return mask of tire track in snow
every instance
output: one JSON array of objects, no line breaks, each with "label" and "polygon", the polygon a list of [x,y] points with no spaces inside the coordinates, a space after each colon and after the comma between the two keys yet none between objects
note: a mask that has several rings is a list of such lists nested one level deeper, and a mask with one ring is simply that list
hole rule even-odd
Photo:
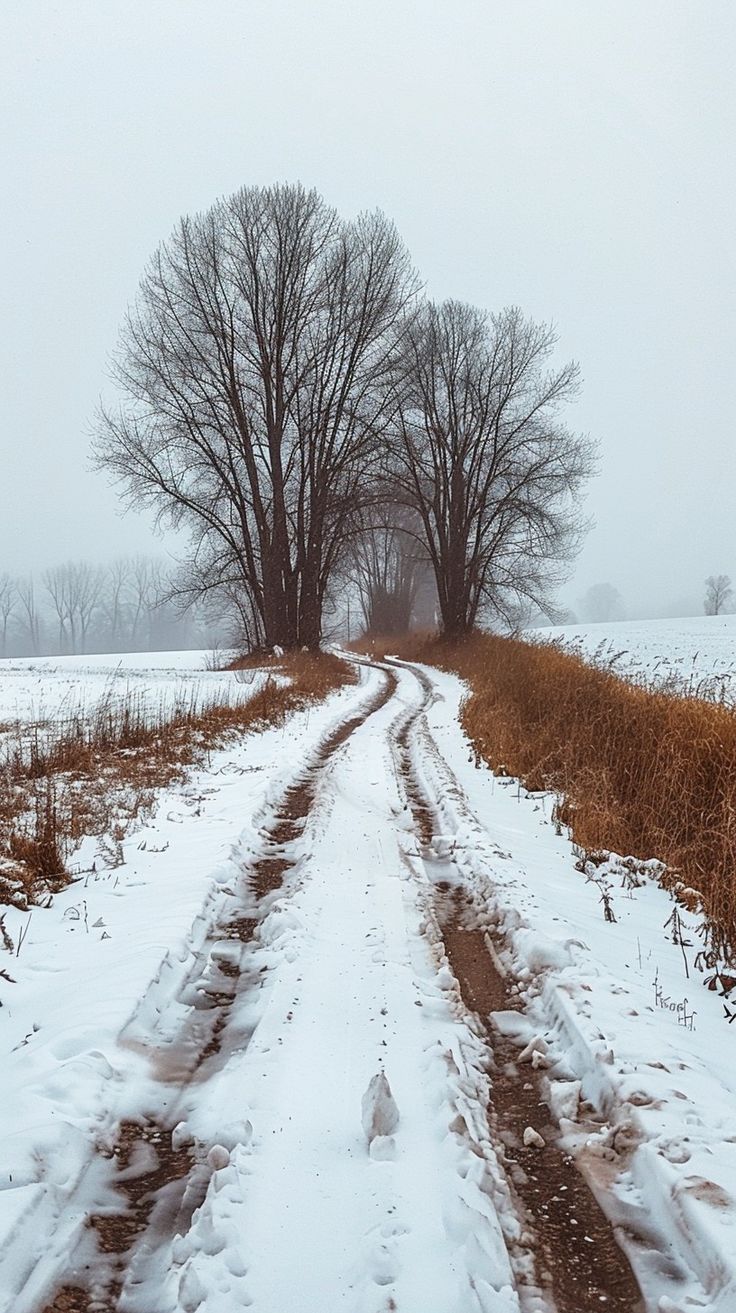
[{"label": "tire track in snow", "polygon": [[[127,1027],[120,1041],[146,1055],[154,1071],[155,1105],[119,1120],[107,1142],[96,1145],[97,1152],[74,1194],[96,1196],[102,1206],[83,1215],[84,1219],[58,1247],[58,1266],[70,1275],[57,1275],[57,1286],[49,1296],[50,1277],[44,1280],[45,1291],[27,1301],[19,1290],[17,1306],[49,1313],[115,1313],[132,1285],[134,1306],[149,1278],[136,1273],[142,1256],[146,1274],[152,1258],[176,1233],[185,1233],[204,1198],[212,1175],[222,1165],[216,1147],[194,1146],[178,1119],[188,1090],[195,1083],[210,1080],[234,1046],[247,1047],[250,1037],[246,1032],[225,1035],[234,1001],[257,984],[248,968],[247,951],[295,861],[293,849],[314,806],[327,766],[355,730],[389,701],[398,682],[392,671],[381,671],[383,686],[355,713],[344,719],[318,744],[282,794],[262,832],[262,854],[245,870],[245,888],[229,892],[223,907],[218,908],[198,947],[192,949],[193,964],[172,998],[160,984],[167,958],[139,1011],[144,1024]],[[166,1034],[167,1012],[176,1015],[172,1034]],[[74,1211],[74,1200],[69,1199],[66,1212]]]},{"label": "tire track in snow", "polygon": [[[391,758],[392,725],[416,699],[413,679],[402,675],[395,701],[359,731],[332,765],[318,817],[310,819],[298,882],[291,885],[288,910],[293,937],[287,936],[253,1043],[232,1072],[229,1091],[236,1092],[255,1128],[251,1144],[239,1147],[224,1170],[216,1173],[189,1235],[178,1249],[164,1308],[226,1313],[246,1305],[261,1313],[325,1313],[520,1313],[495,1203],[502,1182],[493,1178],[491,1157],[479,1156],[458,1129],[463,1118],[480,1127],[486,1077],[481,1065],[482,1044],[466,1018],[456,1018],[447,972],[440,973],[422,929],[417,882],[409,876],[398,845],[408,821]],[[388,1078],[399,1112],[398,1127],[371,1151],[361,1127],[361,1099],[381,1071]],[[233,1283],[234,1262],[242,1284]]]},{"label": "tire track in snow", "polygon": [[[452,856],[451,845],[436,839],[439,817],[432,790],[421,770],[422,748],[441,756],[429,733],[424,713],[433,693],[431,682],[421,670],[410,667],[423,693],[421,705],[403,719],[395,740],[396,769],[404,782],[426,875],[435,889],[432,921],[446,960],[457,979],[464,1005],[482,1020],[490,1056],[489,1130],[498,1161],[502,1162],[519,1220],[518,1237],[509,1244],[510,1259],[518,1274],[520,1305],[537,1307],[541,1291],[546,1305],[557,1313],[577,1313],[600,1308],[615,1313],[642,1313],[642,1296],[628,1260],[618,1244],[613,1229],[570,1156],[559,1146],[556,1122],[546,1100],[544,1052],[529,1045],[523,1054],[511,1036],[524,1032],[523,1023],[506,1033],[494,1023],[492,1014],[522,1015],[518,990],[501,963],[497,950],[502,946],[502,933],[498,929],[496,947],[478,923],[478,909]],[[460,786],[454,782],[458,800],[462,799]]]}]

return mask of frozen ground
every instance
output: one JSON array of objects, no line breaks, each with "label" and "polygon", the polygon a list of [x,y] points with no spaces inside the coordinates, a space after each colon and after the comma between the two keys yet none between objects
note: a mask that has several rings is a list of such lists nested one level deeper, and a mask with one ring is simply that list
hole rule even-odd
[{"label": "frozen ground", "polygon": [[[0,1311],[26,1313],[61,1308],[88,1313],[232,1313],[245,1307],[263,1313],[588,1313],[594,1308],[640,1313],[732,1313],[736,1306],[736,1064],[723,1002],[696,971],[697,927],[683,911],[685,947],[671,940],[672,902],[644,868],[633,881],[616,861],[590,879],[576,869],[573,849],[552,823],[550,800],[475,767],[457,720],[462,684],[438,672],[365,666],[359,686],[217,755],[182,787],[164,793],[151,823],[124,844],[124,865],[91,871],[44,910],[7,913],[7,931],[21,952],[1,951],[0,1012],[3,1117],[0,1147]],[[545,1218],[529,1210],[499,1100],[502,1088],[524,1095],[538,1079],[542,1102],[531,1104],[527,1166],[540,1138],[575,1160],[628,1254],[644,1294],[638,1302],[614,1287],[572,1300],[553,1273],[573,1266],[581,1249],[599,1242],[586,1207],[569,1219],[555,1255],[545,1251]],[[455,972],[442,910],[451,894],[466,903],[481,941],[480,980],[514,1000],[491,1008],[469,1004],[466,980]],[[493,1069],[494,1046],[510,1035],[515,1048],[503,1071]],[[392,1091],[389,1100],[374,1079],[383,1073]],[[153,1172],[155,1205],[143,1196]],[[546,1208],[562,1209],[561,1186]],[[616,919],[604,918],[604,888]]]},{"label": "frozen ground", "polygon": [[665,683],[674,679],[683,687],[710,697],[722,697],[731,703],[736,701],[736,614],[671,619],[617,622],[557,627],[529,631],[541,641],[559,641],[597,663],[613,667],[626,677],[643,678],[648,683]]},{"label": "frozen ground", "polygon": [[102,702],[120,703],[129,697],[152,712],[169,709],[193,699],[200,705],[212,700],[236,700],[243,694],[243,686],[231,671],[209,671],[204,667],[209,654],[204,651],[183,651],[127,654],[0,659],[0,725],[21,721],[42,723],[63,720],[82,711],[90,713]]}]

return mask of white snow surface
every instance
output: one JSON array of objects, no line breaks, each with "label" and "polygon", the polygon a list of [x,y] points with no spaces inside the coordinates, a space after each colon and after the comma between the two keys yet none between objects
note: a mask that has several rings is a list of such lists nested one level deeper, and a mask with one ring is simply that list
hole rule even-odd
[{"label": "white snow surface", "polygon": [[674,680],[690,692],[724,700],[732,704],[736,701],[736,614],[617,622],[551,627],[529,631],[529,636],[544,642],[558,642],[597,664],[612,668],[626,677],[644,680],[648,684],[660,684]]},{"label": "white snow surface", "polygon": [[[178,1142],[194,1141],[205,1197],[182,1234],[138,1255],[124,1297],[125,1313],[285,1313],[386,1313],[520,1313],[513,1256],[520,1230],[487,1128],[488,1082],[482,1036],[464,1009],[433,912],[432,872],[448,855],[488,920],[508,932],[502,965],[527,985],[527,1015],[519,1039],[549,1062],[550,1104],[607,1211],[646,1239],[630,1250],[651,1313],[732,1313],[736,1306],[736,1032],[694,968],[695,925],[687,913],[689,975],[665,928],[673,903],[652,879],[627,892],[610,874],[616,922],[604,921],[599,886],[575,869],[573,847],[551,822],[551,800],[476,767],[456,717],[465,690],[457,678],[428,670],[435,694],[410,744],[416,767],[437,810],[436,861],[423,860],[393,763],[390,730],[422,702],[412,669],[400,668],[398,694],[357,729],[326,767],[305,831],[293,844],[284,888],[269,898],[253,942],[211,944],[208,962],[237,952],[247,989],[237,994],[228,1021],[229,1046],[209,1079],[186,1085],[172,1114]],[[361,685],[216,754],[182,786],[163,793],[153,820],[124,845],[125,865],[89,874],[32,916],[10,909],[5,922],[14,942],[27,929],[19,956],[0,954],[14,985],[0,980],[3,1119],[0,1146],[0,1311],[35,1313],[53,1287],[101,1189],[91,1146],[109,1141],[117,1119],[150,1111],[172,1087],[163,1079],[161,1054],[182,1024],[182,994],[196,958],[228,907],[253,916],[243,884],[280,793],[330,728],[367,702],[384,677],[366,667]],[[395,1106],[370,1149],[362,1122],[366,1092],[384,1072]],[[691,1030],[664,1000],[694,1016]],[[498,1025],[519,1028],[517,1015],[499,1014]]]},{"label": "white snow surface", "polygon": [[152,712],[165,711],[194,699],[199,706],[212,701],[238,701],[263,677],[261,672],[245,672],[237,679],[234,671],[210,671],[205,668],[209,653],[203,651],[179,651],[0,659],[0,725],[31,721],[43,723],[65,719],[79,712],[90,714],[101,703],[119,703],[131,695],[140,706]]}]

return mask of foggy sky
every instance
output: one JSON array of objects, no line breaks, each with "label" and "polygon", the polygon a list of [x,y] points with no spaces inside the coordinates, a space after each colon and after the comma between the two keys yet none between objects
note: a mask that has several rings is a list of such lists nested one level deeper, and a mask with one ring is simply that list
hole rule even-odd
[{"label": "foggy sky", "polygon": [[561,355],[579,359],[585,387],[569,421],[601,443],[600,473],[591,486],[586,508],[596,520],[563,598],[572,606],[591,583],[611,581],[632,615],[697,611],[707,573],[736,573],[734,508],[735,210],[734,168],[736,11],[732,0],[608,0],[195,0],[5,0],[0,41],[0,239],[3,261],[0,384],[0,571],[24,572],[75,556],[105,561],[121,553],[163,550],[139,515],[120,516],[117,496],[88,464],[91,423],[122,317],[149,255],[182,214],[204,208],[244,184],[302,180],[347,214],[379,206],[397,223],[431,297],[455,296],[494,310],[511,303],[559,328]]}]

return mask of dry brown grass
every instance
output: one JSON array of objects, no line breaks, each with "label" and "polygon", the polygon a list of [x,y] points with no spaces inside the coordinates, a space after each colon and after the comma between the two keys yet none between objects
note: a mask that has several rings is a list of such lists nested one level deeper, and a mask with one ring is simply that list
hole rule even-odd
[{"label": "dry brown grass", "polygon": [[556,647],[476,634],[464,642],[453,644],[424,637],[363,644],[364,650],[395,653],[458,673],[473,690],[463,709],[462,722],[478,754],[495,770],[519,777],[530,790],[550,789],[559,793],[559,815],[581,848],[589,852],[603,849],[643,859],[654,857],[667,864],[666,883],[681,882],[699,891],[711,928],[711,941],[727,958],[736,956],[736,712],[707,700],[639,687]]},{"label": "dry brown grass", "polygon": [[152,709],[134,696],[98,706],[90,715],[80,710],[55,725],[18,725],[6,729],[0,753],[0,901],[25,907],[68,883],[67,859],[83,835],[109,835],[113,846],[119,843],[132,823],[153,806],[156,791],[182,778],[187,768],[204,760],[207,753],[239,735],[283,723],[288,716],[356,679],[351,666],[329,654],[299,653],[269,664],[269,678],[252,697],[245,694],[234,702],[182,700],[173,708]]}]

